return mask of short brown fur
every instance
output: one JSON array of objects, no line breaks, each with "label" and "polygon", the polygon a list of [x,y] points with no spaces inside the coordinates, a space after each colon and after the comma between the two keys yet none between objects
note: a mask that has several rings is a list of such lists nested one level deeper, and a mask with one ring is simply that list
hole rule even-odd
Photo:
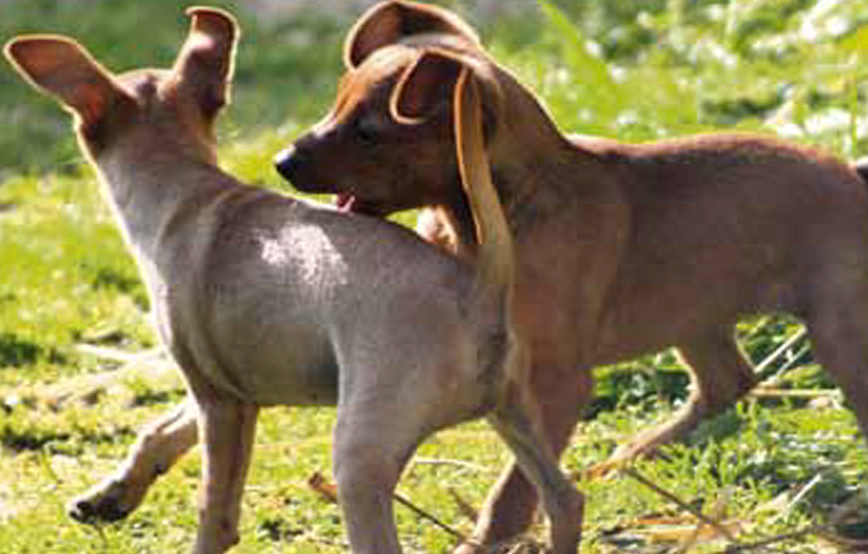
[{"label": "short brown fur", "polygon": [[[448,49],[474,71],[481,84],[486,120],[487,149],[495,183],[517,244],[517,321],[528,333],[532,350],[532,389],[540,404],[550,440],[559,453],[564,448],[592,391],[591,369],[675,345],[692,374],[693,390],[687,404],[673,419],[644,432],[615,453],[612,463],[649,453],[665,442],[683,438],[699,421],[735,404],[758,380],[732,336],[738,319],[756,313],[788,313],[807,324],[817,357],[849,397],[864,435],[868,428],[868,316],[868,187],[854,168],[817,151],[765,137],[746,135],[708,135],[641,145],[561,134],[531,92],[491,59],[465,27],[423,24],[439,15],[452,22],[455,15],[435,7],[397,0],[375,5],[347,38],[348,66],[341,90],[353,102],[344,104],[296,142],[289,157],[278,157],[278,168],[302,190],[338,193],[356,210],[378,215],[424,206],[422,231],[432,240],[465,257],[474,255],[470,211],[456,176],[454,146],[448,131],[453,113],[444,98],[430,100],[425,122],[409,125],[393,115],[395,84],[434,49]],[[476,537],[487,544],[512,536],[530,523],[535,496],[515,466],[508,469],[491,495],[477,527]]]}]

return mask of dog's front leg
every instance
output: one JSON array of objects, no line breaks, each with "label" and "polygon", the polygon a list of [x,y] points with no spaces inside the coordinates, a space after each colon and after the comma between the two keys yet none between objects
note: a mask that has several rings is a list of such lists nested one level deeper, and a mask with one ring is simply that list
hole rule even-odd
[{"label": "dog's front leg", "polygon": [[114,473],[71,502],[69,508],[69,515],[80,522],[111,521],[123,519],[141,503],[153,482],[164,473],[197,442],[197,409],[194,401],[189,396],[180,404],[146,427],[140,434],[124,461]]},{"label": "dog's front leg", "polygon": [[204,441],[203,460],[203,479],[200,496],[199,523],[194,554],[221,554],[239,541],[238,524],[241,500],[255,434],[258,406],[225,397],[199,398],[199,431]]}]

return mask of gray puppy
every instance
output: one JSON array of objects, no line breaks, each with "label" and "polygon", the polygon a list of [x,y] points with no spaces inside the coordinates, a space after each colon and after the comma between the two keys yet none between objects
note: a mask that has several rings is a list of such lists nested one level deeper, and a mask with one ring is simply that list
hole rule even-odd
[{"label": "gray puppy", "polygon": [[49,36],[18,37],[6,46],[6,56],[33,85],[57,98],[76,115],[80,144],[97,171],[148,286],[160,336],[181,368],[190,393],[187,401],[144,432],[118,472],[72,503],[72,515],[80,520],[122,518],[139,504],[150,484],[201,437],[204,444],[203,486],[198,533],[193,553],[222,553],[238,541],[237,518],[260,406],[338,404],[334,450],[336,478],[352,551],[359,554],[400,553],[392,511],[393,488],[417,444],[437,430],[486,413],[540,491],[552,523],[551,538],[556,553],[577,551],[582,501],[535,432],[534,411],[523,399],[527,355],[512,325],[513,256],[511,238],[491,182],[484,153],[478,92],[469,73],[455,85],[456,137],[464,182],[478,212],[479,262],[467,266],[397,226],[376,219],[342,213],[241,184],[217,169],[212,122],[227,100],[237,34],[233,17],[215,9],[193,8],[190,35],[171,70],[141,70],[116,76],[103,69],[74,40]]}]

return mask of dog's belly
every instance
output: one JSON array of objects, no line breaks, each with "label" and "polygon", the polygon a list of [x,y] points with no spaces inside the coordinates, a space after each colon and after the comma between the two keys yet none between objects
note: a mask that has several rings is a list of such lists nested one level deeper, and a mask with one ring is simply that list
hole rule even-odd
[{"label": "dog's belly", "polygon": [[292,302],[290,295],[272,294],[261,296],[247,288],[238,288],[231,294],[225,291],[210,302],[199,302],[199,310],[175,311],[172,317],[157,317],[167,323],[161,326],[161,335],[184,372],[191,378],[207,380],[209,384],[230,394],[260,405],[333,405],[337,399],[338,365],[326,330],[303,314],[304,310]]},{"label": "dog's belly", "polygon": [[263,319],[242,325],[230,325],[222,332],[214,362],[220,366],[220,371],[246,399],[261,405],[332,405],[336,402],[338,386],[338,365],[331,347],[326,337],[322,336],[319,329],[289,321]]},{"label": "dog's belly", "polygon": [[594,349],[594,357],[588,365],[594,366],[606,365],[628,361],[643,355],[649,354],[685,344],[709,331],[731,327],[743,317],[777,310],[742,307],[735,305],[703,306],[700,300],[694,306],[684,307],[673,304],[662,309],[649,303],[628,306],[616,314],[607,314],[607,318],[602,322],[598,335],[599,340]]},{"label": "dog's belly", "polygon": [[338,368],[336,363],[327,357],[317,360],[305,355],[305,360],[299,363],[292,352],[285,351],[279,354],[263,356],[261,352],[247,355],[250,362],[235,370],[238,381],[250,401],[262,406],[278,405],[297,406],[312,406],[335,405],[337,401],[338,382]]},{"label": "dog's belly", "polygon": [[[648,257],[624,262],[621,274],[610,292],[610,301],[600,321],[593,365],[611,364],[687,343],[708,333],[731,329],[739,320],[761,313],[787,313],[798,317],[804,304],[803,278],[806,273],[798,257],[799,247],[793,248],[782,241],[765,251],[752,244],[734,244],[716,245],[710,242],[685,251],[672,252],[649,263]],[[735,259],[739,262],[726,262]]]}]

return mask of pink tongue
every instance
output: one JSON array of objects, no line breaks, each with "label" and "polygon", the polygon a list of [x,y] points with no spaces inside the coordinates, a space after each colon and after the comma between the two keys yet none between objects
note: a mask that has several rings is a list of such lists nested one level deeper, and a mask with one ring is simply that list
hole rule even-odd
[{"label": "pink tongue", "polygon": [[346,212],[351,212],[356,201],[355,196],[345,193],[341,193],[336,196],[335,204],[339,211]]}]

